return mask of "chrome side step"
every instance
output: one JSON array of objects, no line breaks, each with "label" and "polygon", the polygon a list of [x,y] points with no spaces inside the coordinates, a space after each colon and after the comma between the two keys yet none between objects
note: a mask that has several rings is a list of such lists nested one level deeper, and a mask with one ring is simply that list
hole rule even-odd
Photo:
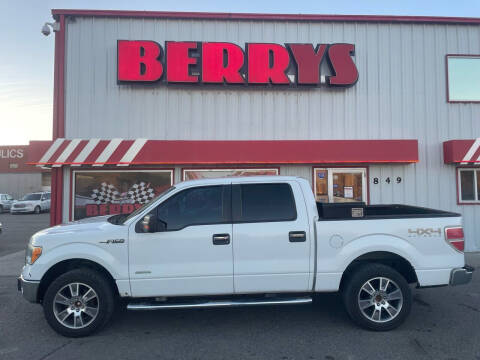
[{"label": "chrome side step", "polygon": [[296,298],[278,298],[247,300],[231,300],[227,301],[223,300],[213,300],[201,302],[197,302],[165,303],[154,302],[150,303],[131,303],[127,305],[127,310],[150,310],[173,309],[196,308],[226,307],[256,306],[261,305],[289,305],[312,303],[312,297],[298,297]]}]

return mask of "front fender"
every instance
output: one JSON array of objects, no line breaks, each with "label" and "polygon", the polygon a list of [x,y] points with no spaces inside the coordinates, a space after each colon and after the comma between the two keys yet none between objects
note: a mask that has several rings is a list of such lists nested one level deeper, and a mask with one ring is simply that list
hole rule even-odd
[{"label": "front fender", "polygon": [[[123,280],[128,279],[128,252],[126,244],[116,245],[113,252],[111,245],[105,244],[104,246],[95,244],[77,243],[66,243],[44,252],[33,265],[25,265],[22,274],[26,280],[41,280],[44,274],[53,266],[63,261],[73,259],[80,259],[89,260],[98,264],[105,268],[115,280]],[[107,249],[104,247],[111,247]]]}]

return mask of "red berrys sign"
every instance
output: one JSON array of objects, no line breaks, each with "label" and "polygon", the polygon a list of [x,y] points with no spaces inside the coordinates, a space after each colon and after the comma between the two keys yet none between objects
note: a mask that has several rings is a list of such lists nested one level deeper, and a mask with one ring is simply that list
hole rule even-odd
[{"label": "red berrys sign", "polygon": [[[335,86],[352,86],[358,81],[358,71],[352,58],[355,53],[355,45],[342,43],[330,44],[319,44],[315,47],[311,44],[289,43],[284,45],[269,43],[247,43],[244,49],[234,43],[220,42],[179,42],[167,41],[163,47],[154,41],[117,40],[117,58],[118,62],[117,77],[119,83],[130,83],[134,82],[149,83],[159,81],[175,84],[221,84],[244,85],[283,85],[316,86],[324,85]],[[321,71],[323,61],[328,64],[322,68],[330,69],[323,75]]]}]

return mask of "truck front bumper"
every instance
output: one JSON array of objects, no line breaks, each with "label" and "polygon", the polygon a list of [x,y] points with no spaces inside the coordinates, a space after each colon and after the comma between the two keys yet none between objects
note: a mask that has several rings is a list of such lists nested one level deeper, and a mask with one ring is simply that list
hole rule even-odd
[{"label": "truck front bumper", "polygon": [[467,265],[462,268],[457,268],[452,270],[451,272],[450,281],[450,285],[454,286],[459,285],[466,284],[470,282],[472,278],[473,272],[475,270],[472,266]]},{"label": "truck front bumper", "polygon": [[25,280],[21,275],[17,280],[17,285],[18,291],[22,292],[23,297],[30,302],[34,303],[38,302],[37,299],[38,290],[40,283],[40,281],[33,281]]}]

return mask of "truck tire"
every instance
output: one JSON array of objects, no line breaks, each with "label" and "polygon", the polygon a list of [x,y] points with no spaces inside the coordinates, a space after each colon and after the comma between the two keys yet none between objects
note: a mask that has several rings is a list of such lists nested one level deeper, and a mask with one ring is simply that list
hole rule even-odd
[{"label": "truck tire", "polygon": [[41,210],[40,206],[36,206],[34,209],[34,213],[36,214],[40,214]]},{"label": "truck tire", "polygon": [[95,271],[84,268],[70,271],[61,275],[50,284],[45,294],[43,301],[43,307],[45,316],[48,323],[57,333],[67,337],[80,337],[87,336],[102,328],[111,319],[115,306],[115,299],[112,287],[105,277],[101,274]]},{"label": "truck tire", "polygon": [[412,298],[411,290],[407,282],[403,276],[391,267],[382,264],[374,263],[369,263],[356,268],[354,273],[347,278],[342,293],[345,307],[348,314],[353,321],[360,326],[367,329],[377,331],[385,331],[393,329],[397,327],[404,322],[411,310]]}]

